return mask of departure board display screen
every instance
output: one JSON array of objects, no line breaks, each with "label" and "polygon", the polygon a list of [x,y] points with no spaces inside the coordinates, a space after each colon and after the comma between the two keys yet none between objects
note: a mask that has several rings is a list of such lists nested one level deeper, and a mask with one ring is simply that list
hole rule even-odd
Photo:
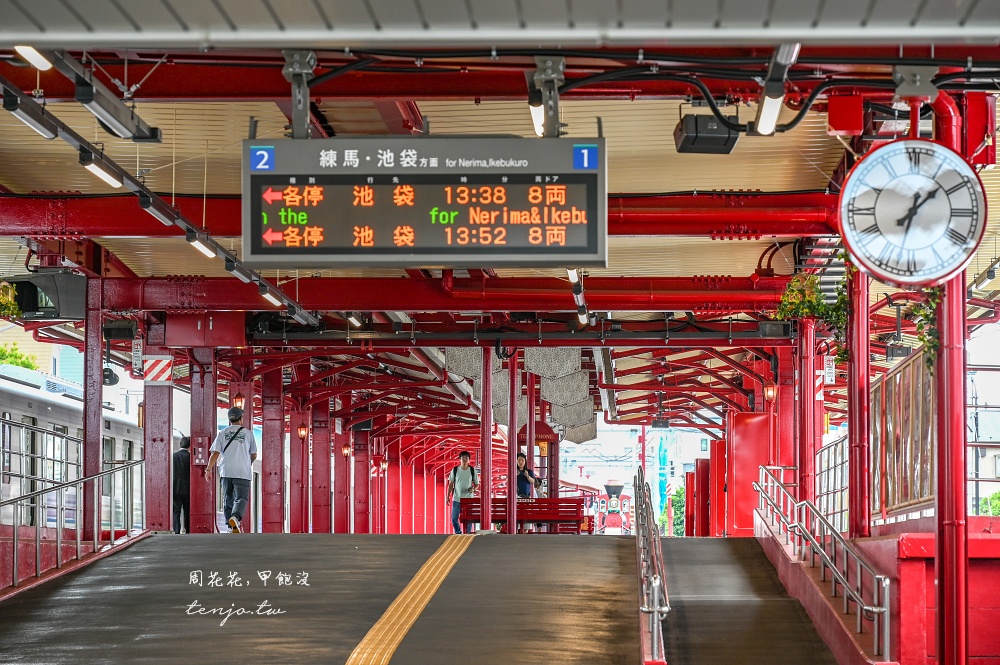
[{"label": "departure board display screen", "polygon": [[450,138],[378,138],[280,141],[268,144],[251,141],[245,143],[243,259],[252,264],[289,268],[358,265],[416,267],[606,266],[606,200],[603,143],[600,139],[574,140],[563,139],[535,140],[515,138],[456,139]]}]

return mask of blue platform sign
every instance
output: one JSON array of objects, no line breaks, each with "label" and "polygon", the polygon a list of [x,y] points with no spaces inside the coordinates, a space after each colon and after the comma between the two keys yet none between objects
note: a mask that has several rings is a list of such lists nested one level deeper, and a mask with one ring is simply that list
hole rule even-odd
[{"label": "blue platform sign", "polygon": [[275,168],[275,150],[274,146],[251,146],[249,158],[250,160],[250,170],[254,172],[263,171],[273,171]]},{"label": "blue platform sign", "polygon": [[573,168],[576,170],[597,170],[599,165],[598,144],[575,144],[573,147]]}]

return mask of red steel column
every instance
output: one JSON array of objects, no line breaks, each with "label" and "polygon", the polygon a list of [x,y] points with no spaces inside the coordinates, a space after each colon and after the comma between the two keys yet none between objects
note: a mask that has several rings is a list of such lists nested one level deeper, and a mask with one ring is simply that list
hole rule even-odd
[{"label": "red steel column", "polygon": [[[941,301],[937,311],[937,322],[940,335],[940,349],[936,365],[938,446],[936,567],[937,593],[936,613],[938,665],[965,665],[968,653],[968,539],[966,517],[966,476],[967,470],[965,372],[964,344],[966,325],[966,282],[963,270],[943,285]],[[956,103],[947,93],[940,92],[932,105],[935,115],[935,136],[938,141],[957,152],[961,151],[961,119]]]},{"label": "red steel column", "polygon": [[[103,379],[102,287],[100,278],[90,278],[87,283],[84,364],[83,461],[82,475],[88,477],[101,472]],[[95,492],[99,494],[99,488],[95,490],[94,483],[86,483],[83,489],[83,540],[92,540],[95,536],[95,517],[99,517],[100,503],[95,503]]]},{"label": "red steel column", "polygon": [[367,534],[372,532],[369,506],[370,502],[371,479],[370,466],[370,431],[354,431],[354,460],[353,533],[360,534]]},{"label": "red steel column", "polygon": [[262,373],[261,383],[262,411],[262,440],[259,447],[261,460],[262,533],[284,533],[284,464],[283,453],[285,430],[283,403],[283,374],[280,368]]},{"label": "red steel column", "polygon": [[695,536],[695,509],[696,505],[695,490],[695,471],[685,472],[685,497],[684,520],[684,536],[691,537]]},{"label": "red steel column", "polygon": [[869,277],[856,269],[849,278],[848,347],[849,351],[848,368],[849,500],[849,532],[851,538],[869,537],[870,533],[870,506],[869,487],[870,451],[869,441],[870,419],[870,357],[869,353],[870,321],[868,309],[869,293]]},{"label": "red steel column", "polygon": [[799,378],[800,390],[798,407],[799,411],[799,450],[798,499],[812,501],[814,497],[815,453],[816,412],[815,401],[815,319],[806,317],[800,320],[799,325],[800,336],[799,343]]},{"label": "red steel column", "polygon": [[695,536],[710,537],[711,521],[710,513],[711,495],[710,483],[711,467],[710,459],[696,459],[695,480],[695,496],[697,503],[695,507]]},{"label": "red steel column", "polygon": [[936,365],[937,393],[937,425],[938,445],[937,510],[936,575],[938,583],[936,608],[939,664],[957,665],[966,663],[968,636],[968,575],[966,505],[965,371],[964,362],[965,308],[965,271],[958,275],[945,283],[937,316],[941,343]]},{"label": "red steel column", "polygon": [[[333,528],[333,533],[350,533],[352,508],[351,501],[351,456],[353,452],[353,441],[352,432],[348,429],[342,429],[342,434],[334,434],[333,464],[334,468]],[[351,396],[347,394],[339,397],[339,404],[335,401],[333,405],[339,409],[350,407],[351,402]],[[345,444],[347,448],[347,454],[343,455]]]},{"label": "red steel column", "polygon": [[[558,441],[548,442],[546,457],[546,472],[548,492],[548,497],[556,499],[559,495],[559,458]],[[544,421],[549,407],[548,403],[543,401],[540,410],[541,414],[540,419]]]},{"label": "red steel column", "polygon": [[219,485],[221,477],[218,466],[213,469],[210,481],[206,481],[201,474],[203,467],[194,462],[203,460],[206,465],[210,455],[209,450],[218,431],[217,400],[217,380],[214,350],[209,348],[192,348],[190,352],[189,374],[191,378],[191,443],[192,477],[190,501],[192,533],[214,533],[216,529],[216,489]]},{"label": "red steel column", "polygon": [[516,533],[517,529],[516,513],[517,503],[516,482],[517,474],[516,454],[517,450],[517,408],[519,396],[519,350],[514,349],[508,360],[509,393],[508,400],[508,430],[507,501],[507,533],[511,534]]},{"label": "red steel column", "polygon": [[492,347],[486,346],[482,350],[482,381],[480,422],[481,422],[480,459],[480,483],[481,519],[480,528],[484,530],[492,529],[493,521],[491,511],[492,491],[492,431],[493,427],[492,418],[493,414],[492,385],[492,361],[493,351]]},{"label": "red steel column", "polygon": [[777,456],[774,463],[780,466],[795,466],[796,455],[796,408],[795,363],[791,347],[780,347],[775,350],[778,360],[778,388],[775,406],[777,421]]},{"label": "red steel column", "polygon": [[307,531],[308,489],[309,480],[308,475],[308,457],[307,450],[309,443],[308,431],[305,438],[300,438],[298,432],[300,426],[308,426],[310,416],[308,411],[290,411],[289,426],[289,533],[302,533]]},{"label": "red steel column", "polygon": [[405,500],[403,496],[402,485],[402,465],[398,459],[394,461],[390,461],[383,475],[385,480],[384,486],[385,490],[385,508],[386,521],[383,533],[397,534],[401,533],[404,510],[403,504]]},{"label": "red steel column", "polygon": [[415,518],[415,500],[414,481],[415,469],[412,464],[408,464],[404,465],[401,459],[398,464],[400,476],[400,525],[399,532],[403,534],[412,534],[415,532],[414,528]]},{"label": "red steel column", "polygon": [[412,466],[413,470],[413,477],[412,481],[413,485],[414,511],[414,523],[413,534],[423,534],[428,533],[426,517],[426,496],[425,498],[426,483],[423,468],[418,473],[416,466]]},{"label": "red steel column", "polygon": [[[143,445],[145,462],[144,469],[146,528],[153,531],[169,531],[172,527],[171,501],[172,497],[172,408],[173,386],[169,384],[145,384],[143,398]],[[190,465],[191,484],[205,484],[198,467]],[[146,346],[145,353],[152,355],[170,355],[170,349]]]},{"label": "red steel column", "polygon": [[526,446],[525,450],[526,460],[526,468],[534,471],[535,442],[536,430],[536,404],[537,400],[536,385],[536,376],[532,373],[527,373],[527,408],[526,431]]},{"label": "red steel column", "polygon": [[332,451],[331,443],[330,412],[329,399],[312,406],[312,476],[311,480],[312,500],[312,533],[330,533],[332,524],[331,517],[331,494],[330,490],[332,454],[342,457],[340,450]]}]

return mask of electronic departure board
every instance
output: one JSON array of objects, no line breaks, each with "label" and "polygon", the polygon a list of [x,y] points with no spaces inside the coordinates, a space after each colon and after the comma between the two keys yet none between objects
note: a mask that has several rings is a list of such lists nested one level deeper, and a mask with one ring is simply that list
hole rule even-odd
[{"label": "electronic departure board", "polygon": [[244,141],[243,151],[243,258],[248,264],[276,268],[359,266],[437,267],[606,266],[607,225],[605,147],[603,139],[543,139],[417,136],[413,137],[352,137],[312,140]]}]

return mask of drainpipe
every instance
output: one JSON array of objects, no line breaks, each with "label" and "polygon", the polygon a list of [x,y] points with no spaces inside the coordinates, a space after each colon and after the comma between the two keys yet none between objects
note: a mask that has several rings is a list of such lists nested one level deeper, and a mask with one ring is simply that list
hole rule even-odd
[{"label": "drainpipe", "polygon": [[[936,399],[938,444],[936,568],[937,590],[936,610],[938,661],[939,665],[963,665],[967,662],[968,646],[968,548],[966,514],[966,415],[964,345],[966,311],[965,270],[943,284],[941,301],[937,311],[940,345],[935,371],[938,386]],[[940,91],[931,105],[935,115],[935,134],[937,142],[961,154],[961,119],[956,101],[945,92]]]}]

